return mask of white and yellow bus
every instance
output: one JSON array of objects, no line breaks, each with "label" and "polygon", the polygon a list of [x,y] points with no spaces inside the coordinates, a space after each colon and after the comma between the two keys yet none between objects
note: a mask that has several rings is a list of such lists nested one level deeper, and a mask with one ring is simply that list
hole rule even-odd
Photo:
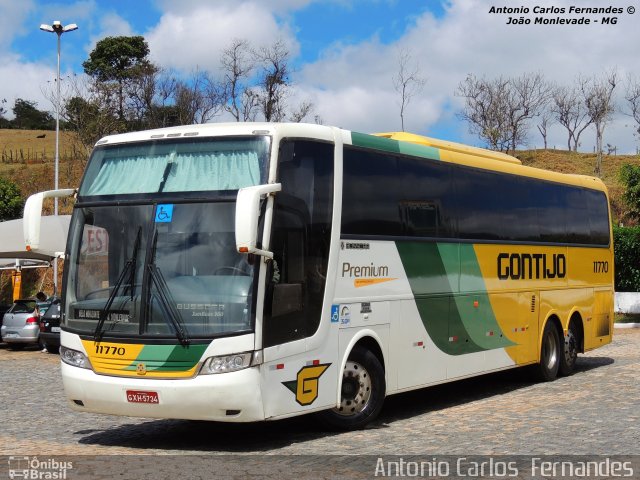
[{"label": "white and yellow bus", "polygon": [[[63,285],[62,374],[66,396],[74,410],[132,416],[243,422],[278,419],[315,411],[338,428],[360,428],[377,416],[387,395],[524,365],[534,365],[543,381],[572,373],[578,354],[611,342],[613,315],[613,251],[607,190],[597,178],[560,174],[522,166],[517,159],[503,154],[403,133],[368,135],[320,125],[236,123],[189,126],[109,136],[97,142],[78,191],[68,237]],[[29,249],[38,250],[38,222],[43,197],[74,194],[68,190],[38,193],[25,206],[25,234]]]}]

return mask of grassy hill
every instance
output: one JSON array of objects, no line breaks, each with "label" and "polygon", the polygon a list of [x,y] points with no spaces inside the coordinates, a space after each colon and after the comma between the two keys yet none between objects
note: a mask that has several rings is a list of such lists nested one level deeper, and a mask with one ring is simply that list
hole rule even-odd
[{"label": "grassy hill", "polygon": [[[25,198],[33,193],[54,188],[55,131],[0,129],[0,176],[12,180],[19,186],[22,193]],[[59,174],[59,184],[60,188],[74,187],[78,185],[89,153],[82,147],[75,134],[70,132],[61,132],[59,146],[60,155]],[[52,213],[52,203],[46,202],[44,207],[45,213]],[[65,205],[60,213],[70,213],[71,205]]]}]

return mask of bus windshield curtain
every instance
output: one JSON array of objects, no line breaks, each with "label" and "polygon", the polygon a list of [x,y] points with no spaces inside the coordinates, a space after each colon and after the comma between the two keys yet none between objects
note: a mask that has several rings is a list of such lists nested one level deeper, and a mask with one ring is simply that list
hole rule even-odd
[{"label": "bus windshield curtain", "polygon": [[162,192],[236,190],[244,187],[258,185],[260,181],[260,165],[257,151],[230,151],[199,153],[173,153],[166,155],[119,157],[105,158],[95,179],[87,190],[86,195],[106,195],[136,193],[159,193],[162,185]]}]

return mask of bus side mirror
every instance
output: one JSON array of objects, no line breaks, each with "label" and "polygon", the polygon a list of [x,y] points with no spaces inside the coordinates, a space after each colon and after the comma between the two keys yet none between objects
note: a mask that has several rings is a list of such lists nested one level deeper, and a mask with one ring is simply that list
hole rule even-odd
[{"label": "bus side mirror", "polygon": [[44,198],[63,197],[68,197],[72,196],[76,193],[76,189],[61,189],[41,192],[32,195],[28,198],[25,204],[23,216],[23,234],[27,251],[34,251],[38,249],[40,245],[40,227],[42,212],[42,205]]},{"label": "bus side mirror", "polygon": [[236,248],[239,253],[251,253],[263,256],[269,258],[273,258],[273,253],[268,251],[257,249],[257,233],[260,210],[260,200],[263,195],[272,194],[281,190],[281,184],[277,183],[275,184],[267,184],[243,188],[238,191],[236,207],[235,222],[235,230]]}]

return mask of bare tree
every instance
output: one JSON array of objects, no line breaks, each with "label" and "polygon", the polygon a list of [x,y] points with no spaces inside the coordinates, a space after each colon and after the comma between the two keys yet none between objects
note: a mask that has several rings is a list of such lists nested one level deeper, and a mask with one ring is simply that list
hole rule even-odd
[{"label": "bare tree", "polygon": [[185,80],[181,80],[177,82],[175,98],[175,105],[180,124],[206,123],[220,113],[224,107],[224,87],[213,79],[209,73],[200,71],[194,71],[189,79]]},{"label": "bare tree", "polygon": [[412,56],[409,50],[404,49],[399,52],[398,61],[398,72],[393,78],[393,84],[396,91],[400,96],[400,109],[401,129],[405,132],[404,117],[405,111],[412,98],[421,92],[427,80],[420,75],[420,68],[418,63],[412,63]]},{"label": "bare tree", "polygon": [[297,110],[293,111],[290,116],[290,121],[297,123],[303,122],[306,117],[312,112],[314,107],[313,103],[307,100],[302,102],[298,107]]},{"label": "bare tree", "polygon": [[588,113],[590,121],[596,127],[596,141],[597,159],[594,173],[597,177],[601,176],[603,145],[603,136],[606,125],[610,122],[615,109],[615,103],[613,99],[613,95],[617,82],[617,74],[614,69],[600,77],[584,78],[580,79],[580,87],[583,95],[584,103]]},{"label": "bare tree", "polygon": [[143,128],[158,128],[177,124],[175,111],[173,107],[177,86],[177,78],[174,73],[160,68],[156,68],[135,77],[129,86],[128,92],[130,116]]},{"label": "bare tree", "polygon": [[491,80],[477,78],[473,74],[469,74],[464,81],[459,84],[455,94],[465,99],[465,106],[458,116],[469,123],[470,132],[476,134],[487,143],[491,149],[503,151],[507,149],[511,138],[508,129],[508,123],[506,103],[508,80],[501,77]]},{"label": "bare tree", "polygon": [[629,110],[624,112],[626,114],[632,117],[636,123],[634,134],[640,137],[640,80],[636,77],[630,75],[627,80],[626,89],[624,98],[628,104]]},{"label": "bare tree", "polygon": [[540,73],[535,74],[531,73],[510,79],[508,85],[507,91],[508,95],[506,104],[508,109],[508,127],[511,136],[509,148],[513,153],[519,145],[524,143],[527,135],[528,123],[542,112],[550,96],[550,87],[543,77]]},{"label": "bare tree", "polygon": [[243,121],[256,121],[259,112],[260,100],[260,95],[256,88],[246,88],[242,93],[242,102],[241,104],[242,108],[241,112]]},{"label": "bare tree", "polygon": [[118,103],[114,86],[103,83],[85,75],[80,75],[69,79],[65,87],[65,92],[62,96],[61,118],[66,122],[66,127],[76,132],[80,144],[88,154],[97,140],[106,135],[125,131],[123,123],[118,117]]},{"label": "bare tree", "polygon": [[548,147],[547,137],[548,135],[548,128],[550,124],[551,124],[553,120],[551,112],[545,108],[539,116],[539,121],[536,126],[541,135],[543,139],[544,149],[546,150]]},{"label": "bare tree", "polygon": [[591,123],[588,112],[583,104],[580,90],[574,86],[572,87],[561,86],[554,89],[552,95],[551,112],[560,125],[561,125],[568,131],[568,150],[577,151],[581,134]]},{"label": "bare tree", "polygon": [[255,69],[255,55],[248,41],[244,39],[234,39],[230,45],[223,52],[221,59],[221,63],[224,74],[224,87],[227,100],[225,108],[237,121],[246,121],[256,116],[252,113],[257,106],[252,95],[245,95],[247,84]]},{"label": "bare tree", "polygon": [[257,59],[261,65],[259,73],[258,84],[260,89],[259,96],[259,103],[262,115],[267,122],[273,121],[278,122],[284,120],[286,113],[286,100],[290,83],[290,73],[289,64],[290,54],[283,41],[279,40],[269,47],[263,47],[256,53]]},{"label": "bare tree", "polygon": [[499,77],[494,79],[478,78],[470,74],[458,87],[456,94],[465,98],[465,107],[458,115],[470,124],[470,130],[484,139],[491,148],[506,152],[513,151],[525,142],[530,121],[541,112],[549,97],[549,87],[541,74],[526,74],[520,77],[510,78]]}]

